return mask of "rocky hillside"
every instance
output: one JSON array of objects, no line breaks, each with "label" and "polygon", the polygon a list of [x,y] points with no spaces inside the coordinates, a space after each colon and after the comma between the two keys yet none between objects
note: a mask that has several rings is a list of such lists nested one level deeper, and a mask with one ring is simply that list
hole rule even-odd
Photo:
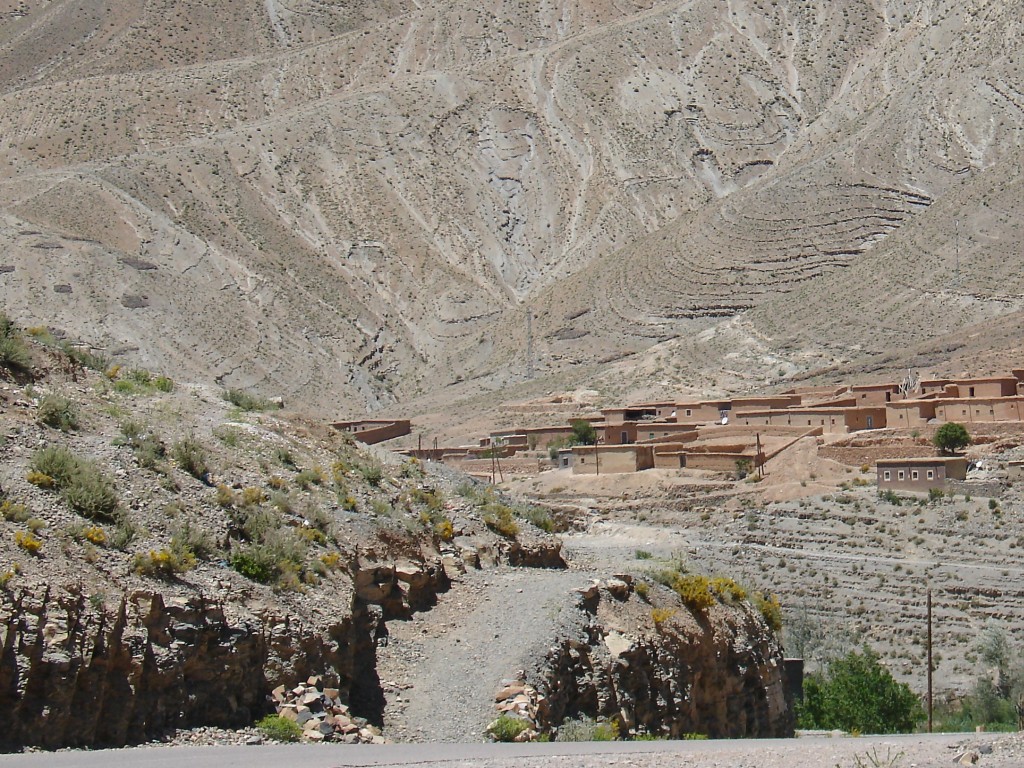
[{"label": "rocky hillside", "polygon": [[[387,637],[431,615],[439,600],[460,597],[475,573],[500,572],[519,590],[544,589],[551,598],[575,606],[590,574],[569,575],[555,531],[569,523],[544,508],[519,503],[460,475],[356,447],[341,434],[249,393],[187,384],[138,368],[122,369],[37,327],[24,334],[5,322],[0,335],[0,456],[0,704],[7,715],[0,726],[0,745],[49,747],[117,745],[147,740],[195,726],[243,727],[278,706],[307,727],[307,738],[365,741],[415,736],[390,727],[402,699],[380,673]],[[731,704],[752,712],[742,731],[753,736],[790,727],[781,687],[779,643],[754,608],[723,608],[712,598],[692,636],[708,635],[674,666],[675,650],[652,629],[652,606],[638,608],[637,643],[646,655],[657,651],[664,674],[707,679],[738,692]],[[529,623],[501,664],[486,666],[462,659],[474,672],[460,679],[480,706],[442,700],[436,686],[420,685],[411,696],[423,706],[452,709],[451,719],[469,718],[467,738],[481,740],[502,679],[526,667],[554,687],[579,678],[558,652],[547,664],[535,644],[569,642],[571,636],[554,624],[550,638]],[[559,727],[562,717],[608,715],[612,681],[595,677],[587,697],[562,698],[545,730]],[[457,614],[449,619],[469,636],[501,632],[510,620],[505,606],[485,627]],[[679,729],[686,720],[647,713],[637,724],[645,732]],[[422,667],[437,679],[451,678],[449,667],[428,658]],[[682,703],[705,701],[680,683],[670,690]],[[684,614],[679,595],[667,591],[659,600],[675,604],[664,616]],[[724,647],[754,649],[720,659]]]},{"label": "rocky hillside", "polygon": [[[8,8],[0,34],[0,158],[8,170],[0,184],[0,299],[25,324],[49,322],[136,365],[179,371],[188,379],[286,395],[313,412],[334,415],[395,405],[412,413],[524,380],[527,368],[527,312],[534,313],[532,359],[544,382],[578,384],[596,362],[625,358],[646,384],[706,389],[780,381],[833,365],[903,365],[908,345],[926,344],[1008,316],[1018,330],[1021,287],[1016,255],[1022,114],[1019,3],[916,0],[805,2],[669,2],[500,4],[486,11],[465,2],[235,2],[162,6],[133,0],[108,13],[93,3],[24,1]],[[927,358],[937,368],[951,364],[949,351]],[[938,348],[971,343],[967,334]]]}]

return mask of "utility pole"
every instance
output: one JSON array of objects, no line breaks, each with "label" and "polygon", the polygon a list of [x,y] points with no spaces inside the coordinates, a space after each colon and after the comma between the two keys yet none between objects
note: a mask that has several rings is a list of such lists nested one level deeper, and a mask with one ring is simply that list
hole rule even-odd
[{"label": "utility pole", "polygon": [[932,634],[932,593],[930,587],[927,592],[927,700],[928,732],[932,734],[933,726],[933,664],[932,643],[933,639]]},{"label": "utility pole", "polygon": [[955,268],[954,285],[959,286],[960,284],[960,239],[959,220],[954,221],[956,235],[955,242]]},{"label": "utility pole", "polygon": [[527,332],[526,349],[527,365],[526,376],[528,380],[532,380],[534,376],[533,345],[532,324],[532,309],[527,309]]}]

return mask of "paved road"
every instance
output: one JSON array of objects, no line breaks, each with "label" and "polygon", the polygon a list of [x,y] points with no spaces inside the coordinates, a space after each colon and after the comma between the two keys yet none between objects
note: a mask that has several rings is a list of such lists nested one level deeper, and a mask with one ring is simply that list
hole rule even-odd
[{"label": "paved road", "polygon": [[880,754],[906,752],[911,765],[949,765],[953,754],[948,747],[971,737],[967,734],[939,734],[931,736],[923,735],[852,738],[807,737],[787,740],[742,740],[524,744],[453,744],[337,745],[282,745],[251,747],[164,747],[10,755],[0,756],[0,766],[42,768],[227,768],[333,768],[368,766],[436,766],[457,764],[503,766],[592,765],[601,766],[620,765],[643,766],[690,765],[743,766],[752,765],[809,766],[831,768],[841,762],[845,766],[854,764],[854,755],[863,755],[874,749]]}]

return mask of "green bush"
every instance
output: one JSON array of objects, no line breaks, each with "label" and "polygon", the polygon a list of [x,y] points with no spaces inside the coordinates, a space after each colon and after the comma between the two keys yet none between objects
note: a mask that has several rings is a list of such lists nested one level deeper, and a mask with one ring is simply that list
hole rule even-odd
[{"label": "green bush", "polygon": [[196,558],[191,552],[179,548],[177,552],[173,547],[156,550],[151,550],[147,553],[136,555],[134,561],[134,570],[143,575],[161,578],[168,578],[174,575],[188,571],[196,566]]},{"label": "green bush", "polygon": [[572,429],[572,434],[569,440],[569,445],[595,445],[597,441],[597,431],[591,422],[585,419],[574,419],[569,422]]},{"label": "green bush", "polygon": [[379,487],[383,479],[384,474],[383,469],[380,464],[374,462],[360,467],[359,471],[365,481],[373,487]]},{"label": "green bush", "polygon": [[710,586],[715,595],[724,603],[731,605],[735,605],[745,600],[747,596],[746,590],[731,578],[727,577],[715,577],[710,581]]},{"label": "green bush", "polygon": [[31,365],[31,357],[27,346],[18,330],[7,316],[0,312],[0,365],[12,370],[27,371]]},{"label": "green bush", "polygon": [[277,565],[263,548],[256,546],[251,546],[234,552],[229,559],[230,566],[243,576],[259,583],[268,584],[274,579],[278,571]]},{"label": "green bush", "polygon": [[56,487],[61,493],[69,507],[78,514],[99,521],[115,521],[118,516],[118,498],[112,483],[94,463],[76,458],[68,449],[61,446],[48,446],[37,451],[32,460],[31,467],[34,471],[47,475],[52,478]]},{"label": "green bush", "polygon": [[281,742],[294,742],[299,741],[303,733],[302,728],[294,721],[279,715],[267,715],[255,724],[265,738]]},{"label": "green bush", "polygon": [[132,419],[121,424],[122,437],[115,440],[115,444],[130,446],[141,468],[153,470],[159,470],[160,462],[166,457],[166,448],[164,444],[152,431],[148,426]]},{"label": "green bush", "polygon": [[36,417],[41,424],[66,432],[79,428],[79,418],[77,409],[73,402],[67,398],[56,394],[48,394],[41,400]]},{"label": "green bush", "polygon": [[777,632],[781,631],[783,624],[781,606],[777,596],[770,594],[766,595],[756,591],[753,596],[753,603],[765,620],[767,624],[773,631]]},{"label": "green bush", "polygon": [[555,532],[557,526],[555,521],[548,510],[537,506],[529,505],[522,513],[524,518],[536,527],[546,532],[551,533]]},{"label": "green bush", "polygon": [[91,350],[80,347],[76,347],[69,342],[62,342],[61,347],[62,351],[72,360],[82,366],[89,369],[101,372],[105,372],[110,367],[110,358],[100,353],[96,353]]},{"label": "green bush", "polygon": [[274,452],[274,456],[277,461],[284,466],[294,469],[297,467],[294,455],[292,453],[287,447],[277,447]]},{"label": "green bush", "polygon": [[26,505],[5,499],[0,504],[0,517],[7,521],[16,522],[25,522],[32,517],[32,513]]},{"label": "green bush", "polygon": [[280,406],[268,399],[237,389],[227,389],[223,395],[224,399],[244,411],[259,411],[276,410]]},{"label": "green bush", "polygon": [[685,605],[692,611],[702,612],[714,605],[715,599],[711,589],[711,582],[706,576],[698,574],[685,574],[677,577],[670,586],[679,596]]},{"label": "green bush", "polygon": [[911,732],[925,717],[919,700],[906,684],[898,683],[880,662],[878,654],[866,648],[860,653],[854,651],[830,663],[825,675],[809,675],[805,681],[803,703],[798,709],[798,726],[807,729],[841,729],[849,732],[874,733],[898,733]]},{"label": "green bush", "polygon": [[514,742],[517,737],[529,728],[529,724],[525,721],[517,718],[506,715],[502,715],[489,725],[488,731],[494,740],[498,742]]},{"label": "green bush", "polygon": [[78,460],[65,446],[51,445],[38,450],[34,455],[30,465],[32,470],[39,472],[53,478],[58,487],[67,483],[71,477],[78,469]]},{"label": "green bush", "polygon": [[80,460],[78,464],[78,470],[69,481],[61,486],[62,495],[70,508],[76,513],[93,520],[111,522],[117,520],[119,499],[112,483],[93,463]]},{"label": "green bush", "polygon": [[513,511],[509,506],[494,502],[486,505],[483,509],[483,522],[493,531],[507,538],[515,538],[519,532],[519,526],[514,518]]},{"label": "green bush", "polygon": [[172,448],[172,455],[179,466],[189,474],[205,483],[208,479],[209,468],[207,462],[207,456],[205,448],[193,435],[175,443]]},{"label": "green bush", "polygon": [[180,553],[190,553],[199,559],[208,560],[219,551],[212,535],[203,528],[191,524],[186,520],[174,529],[171,540],[171,549]]},{"label": "green bush", "polygon": [[880,499],[895,506],[902,506],[902,498],[891,489],[886,489],[885,491],[880,491],[878,495]]},{"label": "green bush", "polygon": [[559,727],[555,741],[562,742],[614,741],[619,739],[619,726],[617,721],[598,721],[584,716],[576,720],[568,720]]},{"label": "green bush", "polygon": [[321,485],[324,480],[323,472],[315,468],[311,469],[307,468],[300,471],[295,478],[295,483],[304,490],[308,490],[313,485]]}]

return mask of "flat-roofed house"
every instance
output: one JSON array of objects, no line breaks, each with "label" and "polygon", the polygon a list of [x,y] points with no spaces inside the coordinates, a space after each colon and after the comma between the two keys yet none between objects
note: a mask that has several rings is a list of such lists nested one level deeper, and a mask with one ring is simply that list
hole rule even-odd
[{"label": "flat-roofed house", "polygon": [[654,449],[652,445],[625,445],[573,446],[572,470],[574,474],[611,474],[630,473],[654,468]]},{"label": "flat-roofed house", "polygon": [[697,402],[679,402],[675,404],[675,422],[682,424],[707,424],[720,422],[722,418],[722,413],[730,411],[731,405],[729,401],[701,401]]},{"label": "flat-roofed house", "polygon": [[998,398],[1015,396],[1017,392],[1018,378],[1011,376],[1009,377],[990,377],[955,380],[946,388],[946,392],[955,398]]},{"label": "flat-roofed house", "polygon": [[926,457],[879,459],[876,464],[877,484],[879,489],[903,490],[925,492],[933,488],[945,489],[949,480],[957,480],[962,481],[966,479],[967,461],[964,457],[937,457]]},{"label": "flat-roofed house", "polygon": [[880,383],[878,384],[868,384],[854,385],[850,387],[850,392],[855,398],[858,405],[881,404],[888,403],[902,398],[899,392],[899,385],[892,383]]},{"label": "flat-roofed house", "polygon": [[936,399],[913,399],[890,402],[885,405],[887,427],[892,428],[914,429],[926,426],[930,420],[936,418]]},{"label": "flat-roofed house", "polygon": [[733,414],[733,424],[745,426],[793,426],[820,427],[824,433],[843,433],[860,430],[884,428],[887,424],[885,407],[854,407],[848,408],[822,407],[820,408],[793,408],[781,410],[753,411],[740,411]]},{"label": "flat-roofed house", "polygon": [[1024,421],[1024,397],[1014,396],[1010,397],[939,399],[935,401],[935,415],[937,420],[944,422],[960,422],[964,423]]},{"label": "flat-roofed house", "polygon": [[332,428],[351,434],[358,441],[369,445],[411,434],[411,420],[378,420],[366,419],[331,423]]}]

